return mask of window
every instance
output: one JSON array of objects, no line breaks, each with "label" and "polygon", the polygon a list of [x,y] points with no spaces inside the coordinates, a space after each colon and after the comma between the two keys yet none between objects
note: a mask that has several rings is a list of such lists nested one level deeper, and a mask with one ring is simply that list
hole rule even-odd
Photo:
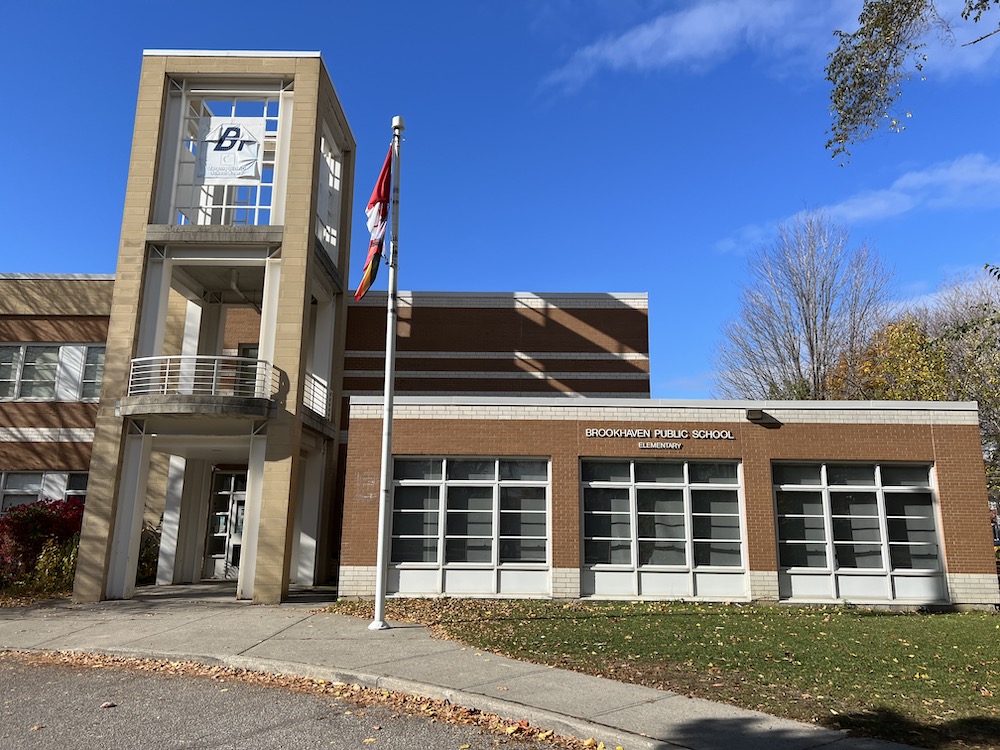
[{"label": "window", "polygon": [[782,567],[798,567],[894,570],[938,568],[938,551],[933,500],[927,466],[830,465],[778,465],[774,466],[779,534],[779,560]]},{"label": "window", "polygon": [[67,478],[66,489],[63,495],[64,499],[79,499],[85,501],[88,483],[88,473],[70,473]]},{"label": "window", "polygon": [[74,498],[85,499],[88,477],[87,472],[12,472],[0,472],[0,515],[13,507],[46,499],[69,499]]},{"label": "window", "polygon": [[100,394],[100,387],[103,376],[105,355],[106,348],[102,346],[88,346],[86,352],[81,391],[81,399],[97,399]]},{"label": "window", "polygon": [[43,472],[10,472],[2,475],[2,495],[0,495],[0,513],[4,513],[13,507],[38,501],[41,497],[43,480]]},{"label": "window", "polygon": [[99,395],[104,365],[105,345],[27,344],[1,344],[0,349],[0,399],[46,401],[95,400]]},{"label": "window", "polygon": [[397,564],[500,566],[515,564],[546,565],[548,558],[548,524],[547,517],[549,465],[545,459],[462,458],[399,458],[394,460],[394,476],[391,561]]},{"label": "window", "polygon": [[620,566],[632,568],[738,568],[742,566],[742,538],[740,510],[738,463],[718,463],[586,460],[581,466],[584,535],[583,564],[591,566]]},{"label": "window", "polygon": [[[230,92],[205,89],[185,88],[181,142],[171,223],[183,225],[268,225],[272,223],[279,124],[280,85],[264,85],[260,92]],[[224,165],[206,166],[212,159],[209,153],[226,151]]]}]

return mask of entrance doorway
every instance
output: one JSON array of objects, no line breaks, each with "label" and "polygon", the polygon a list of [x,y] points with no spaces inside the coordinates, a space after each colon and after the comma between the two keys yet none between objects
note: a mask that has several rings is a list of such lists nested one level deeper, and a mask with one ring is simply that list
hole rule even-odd
[{"label": "entrance doorway", "polygon": [[209,506],[208,532],[203,572],[203,578],[237,580],[241,554],[246,496],[247,470],[238,470],[215,470],[212,477],[212,489]]}]

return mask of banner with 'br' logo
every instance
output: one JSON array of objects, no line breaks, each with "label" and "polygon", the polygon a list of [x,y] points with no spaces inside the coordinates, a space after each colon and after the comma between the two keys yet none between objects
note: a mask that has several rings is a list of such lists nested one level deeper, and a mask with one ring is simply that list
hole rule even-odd
[{"label": "banner with 'br' logo", "polygon": [[264,118],[216,117],[202,118],[200,129],[197,175],[200,183],[221,185],[232,184],[259,184],[261,177],[261,162],[265,124]]}]

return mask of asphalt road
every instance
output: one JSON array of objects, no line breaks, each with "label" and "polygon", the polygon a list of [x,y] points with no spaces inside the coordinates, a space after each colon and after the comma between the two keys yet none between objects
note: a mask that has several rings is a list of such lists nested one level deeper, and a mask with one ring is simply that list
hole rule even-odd
[{"label": "asphalt road", "polygon": [[54,748],[61,750],[97,750],[229,748],[244,750],[305,750],[313,748],[370,748],[374,750],[454,749],[480,750],[498,747],[551,750],[550,746],[516,741],[472,727],[433,723],[425,718],[399,714],[385,706],[361,707],[332,698],[296,693],[280,687],[253,685],[234,680],[217,681],[201,677],[140,672],[116,667],[99,669],[28,662],[0,652],[0,748],[7,750]]}]

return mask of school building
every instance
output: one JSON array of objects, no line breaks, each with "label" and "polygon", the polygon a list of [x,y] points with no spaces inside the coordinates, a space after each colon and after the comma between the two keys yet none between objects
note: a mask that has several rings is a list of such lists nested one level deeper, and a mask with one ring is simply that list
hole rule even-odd
[{"label": "school building", "polygon": [[[354,138],[319,53],[147,51],[143,58],[117,268],[114,276],[0,275],[0,510],[41,498],[86,497],[74,597],[84,602],[133,596],[143,525],[160,530],[157,585],[233,578],[239,598],[272,604],[287,597],[290,584],[336,584],[342,596],[372,596],[375,586],[386,297],[374,291],[356,304],[347,286],[354,182]],[[974,403],[675,401],[650,399],[647,294],[408,293],[400,294],[388,583],[390,595],[645,598],[918,605],[1000,605],[976,408]]]}]

